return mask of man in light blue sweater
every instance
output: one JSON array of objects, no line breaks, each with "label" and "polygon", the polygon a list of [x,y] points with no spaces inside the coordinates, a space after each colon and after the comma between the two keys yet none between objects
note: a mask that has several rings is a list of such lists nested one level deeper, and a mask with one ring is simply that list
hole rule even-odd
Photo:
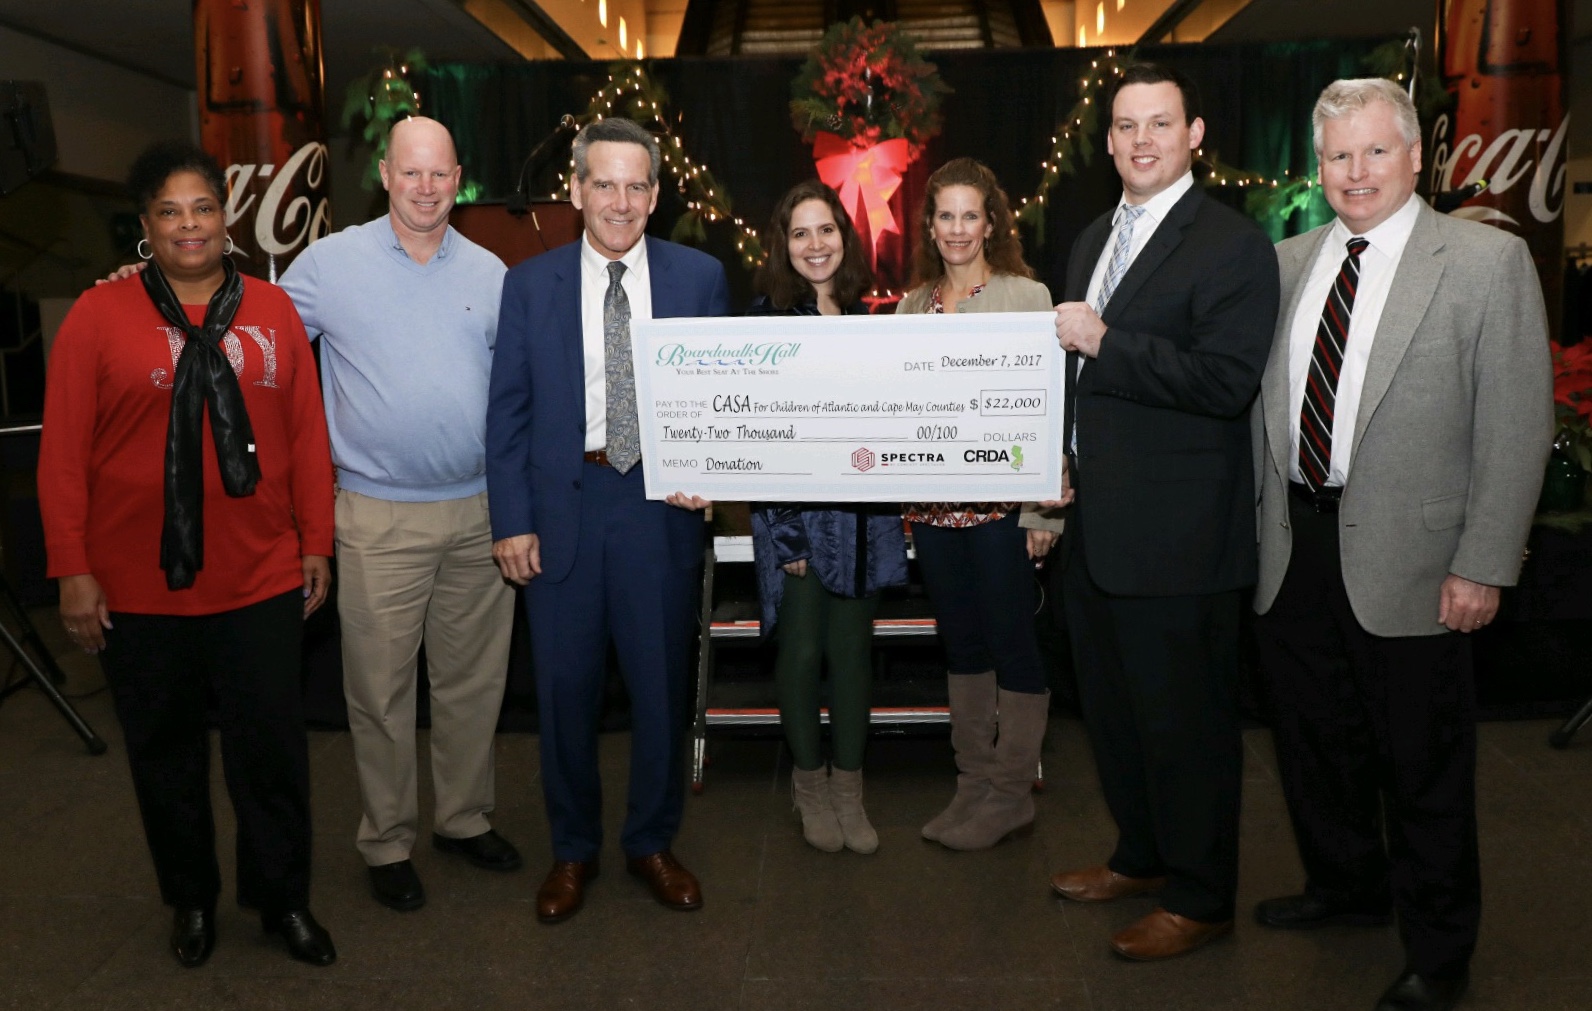
[{"label": "man in light blue sweater", "polygon": [[363,804],[356,844],[367,865],[375,898],[395,910],[419,909],[425,894],[410,858],[418,827],[415,728],[417,650],[425,640],[431,689],[431,762],[435,793],[433,845],[487,869],[509,871],[522,865],[516,849],[492,829],[486,817],[494,808],[494,733],[504,691],[514,595],[492,561],[484,460],[487,394],[505,266],[496,256],[465,238],[448,225],[461,173],[448,130],[430,119],[414,118],[394,126],[380,174],[389,195],[389,215],[313,243],[281,278],[312,337],[321,337],[324,399],[338,481],[336,509],[338,588],[345,690]]}]

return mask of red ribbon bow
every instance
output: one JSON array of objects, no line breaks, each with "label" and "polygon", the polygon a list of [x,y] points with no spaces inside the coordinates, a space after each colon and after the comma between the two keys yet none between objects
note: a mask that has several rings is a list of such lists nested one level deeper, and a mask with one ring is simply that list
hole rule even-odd
[{"label": "red ribbon bow", "polygon": [[858,147],[832,133],[818,132],[814,144],[814,158],[820,179],[837,191],[843,205],[855,216],[859,197],[867,224],[871,245],[871,258],[876,266],[878,245],[883,233],[901,231],[888,203],[899,187],[904,173],[911,160],[911,149],[905,139],[897,138],[868,147]]}]

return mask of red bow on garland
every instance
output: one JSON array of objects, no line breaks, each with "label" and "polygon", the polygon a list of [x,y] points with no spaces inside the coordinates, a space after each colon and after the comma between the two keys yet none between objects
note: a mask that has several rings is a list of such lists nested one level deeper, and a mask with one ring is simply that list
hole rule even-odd
[{"label": "red bow on garland", "polygon": [[900,227],[888,203],[899,187],[904,173],[912,159],[912,151],[906,139],[897,138],[868,147],[857,147],[833,133],[817,132],[814,143],[814,155],[817,171],[822,181],[836,190],[843,205],[854,214],[860,196],[871,242],[871,259],[877,266],[877,249],[881,236],[887,232],[900,232]]}]

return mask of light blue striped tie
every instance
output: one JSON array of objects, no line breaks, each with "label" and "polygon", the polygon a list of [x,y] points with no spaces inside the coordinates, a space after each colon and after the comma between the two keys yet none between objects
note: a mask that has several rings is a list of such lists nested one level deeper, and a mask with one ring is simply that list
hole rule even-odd
[{"label": "light blue striped tie", "polygon": [[[1140,205],[1124,204],[1121,209],[1122,217],[1105,275],[1095,305],[1096,314],[1101,316],[1129,266],[1134,224],[1146,209]],[[1076,458],[1077,451],[1076,419],[1068,441],[1070,450]],[[1086,359],[1080,355],[1077,368],[1080,374]]]},{"label": "light blue striped tie", "polygon": [[1142,205],[1124,204],[1122,208],[1122,218],[1105,276],[1095,306],[1096,313],[1102,315],[1129,266],[1133,232],[1136,221],[1146,210]]}]

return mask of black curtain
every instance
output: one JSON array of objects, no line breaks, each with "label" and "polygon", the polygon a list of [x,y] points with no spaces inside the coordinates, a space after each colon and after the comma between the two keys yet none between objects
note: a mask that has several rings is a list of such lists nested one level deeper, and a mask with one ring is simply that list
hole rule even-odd
[{"label": "black curtain", "polygon": [[[1105,54],[1088,48],[942,52],[931,55],[943,78],[956,91],[943,102],[944,127],[909,172],[894,204],[908,244],[927,173],[948,158],[970,154],[991,166],[1015,202],[1034,192],[1058,122],[1078,100],[1080,81]],[[811,151],[789,121],[790,86],[802,58],[691,57],[649,62],[649,73],[669,93],[668,116],[692,160],[709,167],[734,200],[734,212],[762,231],[780,193],[814,173]],[[1313,172],[1309,116],[1319,90],[1336,77],[1364,75],[1360,60],[1385,39],[1275,44],[1142,47],[1138,57],[1174,64],[1192,77],[1200,89],[1206,126],[1205,152],[1232,166],[1277,175]],[[506,199],[528,152],[555,128],[562,114],[583,115],[594,93],[608,81],[607,64],[553,61],[515,64],[437,64],[418,83],[424,110],[454,131],[467,182],[478,184],[484,201]],[[1061,181],[1050,193],[1042,236],[1025,232],[1027,259],[1058,295],[1071,243],[1082,227],[1113,204],[1121,191],[1100,132],[1091,164]],[[706,249],[726,262],[737,307],[751,298],[751,275],[739,267],[731,228],[709,225]],[[666,237],[684,207],[667,177],[649,232]],[[532,179],[531,195],[547,196],[557,184],[553,170],[567,166],[567,142]],[[1272,236],[1278,238],[1326,220],[1320,206],[1298,213]],[[1242,208],[1243,191],[1217,187],[1217,197]],[[880,285],[898,287],[905,279],[885,273]]]}]

